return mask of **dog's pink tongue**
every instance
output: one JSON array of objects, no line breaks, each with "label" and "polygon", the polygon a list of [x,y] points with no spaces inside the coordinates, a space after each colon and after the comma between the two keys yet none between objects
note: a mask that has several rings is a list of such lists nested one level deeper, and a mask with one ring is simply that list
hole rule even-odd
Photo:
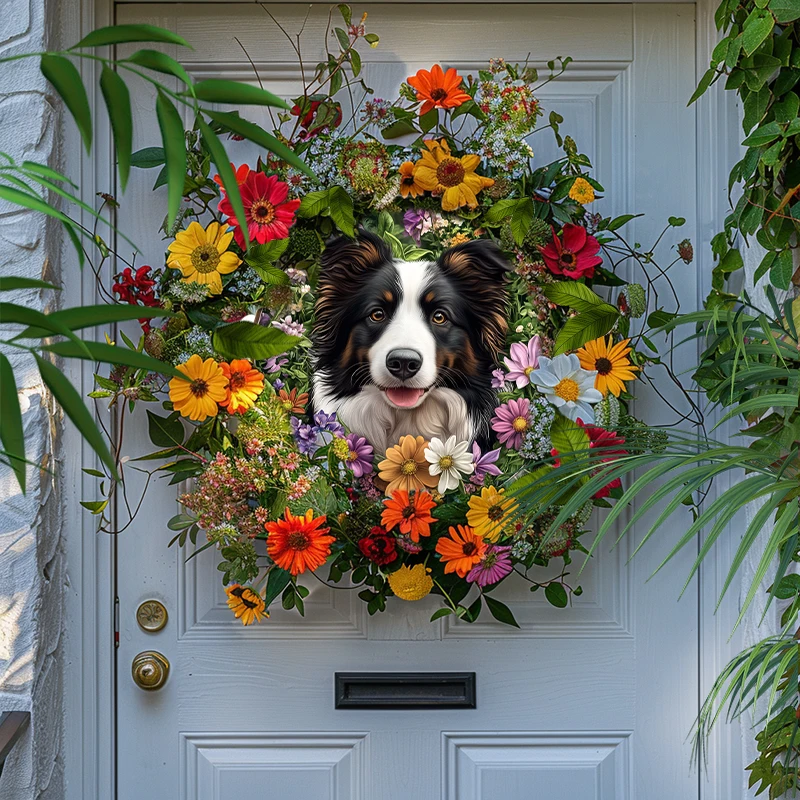
[{"label": "dog's pink tongue", "polygon": [[402,387],[386,388],[386,394],[389,400],[395,405],[399,407],[412,407],[424,393],[424,389]]}]

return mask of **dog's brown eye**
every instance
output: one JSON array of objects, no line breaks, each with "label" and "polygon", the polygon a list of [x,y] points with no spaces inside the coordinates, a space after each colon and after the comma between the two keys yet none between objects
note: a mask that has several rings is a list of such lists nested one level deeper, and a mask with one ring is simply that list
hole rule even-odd
[{"label": "dog's brown eye", "polygon": [[382,322],[385,318],[385,313],[381,308],[376,308],[370,313],[369,318],[374,322]]},{"label": "dog's brown eye", "polygon": [[435,324],[440,325],[447,323],[448,319],[445,313],[440,310],[436,310],[432,316],[432,320]]}]

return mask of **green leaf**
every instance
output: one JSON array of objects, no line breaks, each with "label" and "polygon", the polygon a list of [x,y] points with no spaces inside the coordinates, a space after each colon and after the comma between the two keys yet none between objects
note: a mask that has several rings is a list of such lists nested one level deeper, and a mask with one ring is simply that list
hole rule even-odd
[{"label": "green leaf", "polygon": [[558,608],[565,608],[568,604],[568,598],[567,593],[563,585],[559,583],[549,583],[545,588],[545,597],[550,604]]},{"label": "green leaf", "polygon": [[328,190],[326,189],[306,193],[303,197],[297,211],[297,216],[301,218],[312,218],[318,216],[329,209],[329,201]]},{"label": "green leaf", "polygon": [[171,31],[155,26],[143,24],[127,24],[110,26],[97,29],[91,32],[70,49],[98,47],[124,43],[147,42],[157,43],[174,44],[187,47],[191,47],[186,40]]},{"label": "green leaf", "polygon": [[718,74],[716,68],[709,68],[704,74],[698,84],[687,105],[691,105],[704,94]]},{"label": "green leaf", "polygon": [[426,134],[436,126],[438,122],[438,110],[435,106],[423,115],[419,117],[419,122],[420,128],[423,134]]},{"label": "green leaf", "polygon": [[419,133],[419,131],[412,120],[408,119],[400,119],[388,126],[383,131],[383,137],[386,139],[391,139],[398,138],[405,135]]},{"label": "green leaf", "polygon": [[32,173],[48,178],[53,181],[66,183],[75,189],[79,188],[77,184],[70,180],[68,177],[47,165],[40,163],[26,160],[21,164],[21,168],[26,171]]},{"label": "green leaf", "polygon": [[611,231],[615,231],[622,227],[633,219],[641,215],[629,214],[625,214],[617,217],[611,220],[606,227],[605,230]]},{"label": "green leaf", "polygon": [[336,27],[334,31],[337,38],[340,46],[342,50],[346,52],[350,47],[350,43],[349,38],[346,32],[342,28]]},{"label": "green leaf", "polygon": [[346,25],[350,26],[352,18],[352,11],[350,6],[341,2],[337,7]]},{"label": "green leaf", "polygon": [[585,430],[569,419],[558,413],[552,423],[550,435],[553,447],[562,456],[566,454],[585,452],[589,447],[589,437]]},{"label": "green leaf", "polygon": [[502,623],[518,628],[520,627],[510,609],[503,603],[495,599],[484,593],[482,596],[490,612],[495,619]]},{"label": "green leaf", "polygon": [[234,212],[234,217],[242,222],[240,228],[244,241],[244,250],[248,249],[250,245],[248,226],[243,222],[246,218],[240,190],[233,170],[224,147],[215,133],[202,118],[198,117],[197,123],[201,133],[203,141],[208,149],[217,168],[225,190]]},{"label": "green leaf", "polygon": [[587,286],[576,281],[560,281],[555,283],[542,286],[541,291],[550,301],[558,305],[572,308],[578,311],[583,311],[605,306],[609,309],[615,308],[606,303]]},{"label": "green leaf", "polygon": [[291,574],[287,571],[275,566],[270,569],[267,581],[264,597],[265,606],[268,608],[271,603],[281,594],[291,580]]},{"label": "green leaf", "polygon": [[437,610],[432,614],[430,618],[430,622],[434,622],[436,620],[454,613],[452,609],[448,607],[442,607]]},{"label": "green leaf", "polygon": [[598,308],[584,311],[577,316],[568,319],[556,338],[554,356],[577,349],[587,342],[604,336],[612,330],[619,316],[619,312],[615,307],[605,305]]},{"label": "green leaf", "polygon": [[46,314],[34,309],[16,304],[0,302],[0,323],[12,323],[38,327],[47,330],[50,335],[55,334],[65,336],[73,342],[88,355],[85,345],[74,334],[60,319],[54,318],[55,314]]},{"label": "green leaf", "polygon": [[[54,321],[72,331],[80,330],[91,327],[138,319],[148,319],[164,316],[172,316],[172,313],[160,308],[143,307],[117,304],[100,304],[88,306],[80,306],[58,310],[47,315],[47,319],[51,325]],[[25,329],[14,338],[40,338],[50,335],[50,329],[39,326],[32,326]]]},{"label": "green leaf", "polygon": [[226,358],[247,358],[253,361],[262,360],[283,354],[300,341],[299,337],[288,335],[273,326],[266,327],[248,322],[237,322],[222,326],[213,333],[212,343],[215,351]]},{"label": "green leaf", "polygon": [[264,148],[295,168],[303,172],[310,177],[314,177],[314,173],[302,159],[288,146],[266,131],[258,125],[243,118],[235,112],[226,112],[212,111],[204,109],[204,113],[227,129]]},{"label": "green leaf", "polygon": [[0,291],[4,291],[26,289],[49,289],[60,290],[60,287],[42,280],[25,278],[17,276],[0,276]]},{"label": "green leaf", "polygon": [[505,199],[497,202],[487,211],[484,218],[488,225],[497,225],[513,214],[514,210],[521,201],[521,199]]},{"label": "green leaf", "polygon": [[123,79],[115,71],[104,65],[101,76],[100,85],[108,113],[113,134],[118,164],[120,183],[123,190],[127,184],[130,168],[132,149],[132,132],[133,124],[129,91]]},{"label": "green leaf", "polygon": [[[159,89],[156,104],[157,115],[165,153],[168,176],[168,219],[170,226],[179,214],[187,166],[187,158],[183,123],[177,110],[164,92]],[[226,156],[224,163],[230,167]],[[244,219],[244,214],[240,212],[240,219]],[[243,235],[248,236],[245,227]],[[234,202],[234,210],[238,210]]]},{"label": "green leaf", "polygon": [[80,395],[60,369],[48,361],[35,354],[34,355],[43,381],[63,410],[66,415],[74,424],[83,438],[90,446],[110,471],[113,478],[117,479],[117,473],[115,465],[104,436],[98,427]]},{"label": "green leaf", "polygon": [[72,341],[66,341],[49,344],[42,347],[43,350],[68,358],[81,358],[111,364],[119,364],[145,370],[149,372],[159,373],[186,380],[187,376],[168,362],[159,360],[142,352],[124,347],[101,342],[85,341],[81,342],[82,348]]},{"label": "green leaf", "polygon": [[91,150],[92,136],[92,117],[87,94],[78,70],[70,60],[62,56],[46,54],[41,57],[40,67],[42,73],[55,89],[64,102],[74,119],[78,128],[88,154]]},{"label": "green leaf", "polygon": [[14,470],[21,490],[24,494],[26,490],[26,469],[24,432],[16,382],[11,364],[7,357],[0,352],[0,441],[9,458],[10,466]]},{"label": "green leaf", "polygon": [[770,0],[769,7],[774,14],[776,19],[780,23],[786,23],[791,22],[800,18],[800,2],[797,0]]},{"label": "green leaf", "polygon": [[131,166],[143,169],[148,169],[165,164],[166,156],[164,148],[160,147],[147,147],[133,153],[131,157]]},{"label": "green leaf", "polygon": [[192,82],[191,78],[181,64],[173,58],[159,51],[148,49],[137,50],[134,54],[122,60],[122,63],[130,62],[138,66],[158,72],[176,77],[185,84],[191,86]]},{"label": "green leaf", "polygon": [[[289,238],[284,239],[272,240],[264,244],[256,244],[252,245],[245,255],[245,260],[248,265],[255,269],[271,269],[275,263],[286,250],[289,243]],[[288,276],[286,276],[286,281],[281,280],[272,282],[284,283],[288,282]],[[278,270],[284,274],[282,270]]]},{"label": "green leaf", "polygon": [[521,246],[533,220],[534,216],[534,206],[531,198],[522,198],[515,207],[512,214],[510,226],[513,237],[518,246]]},{"label": "green leaf", "polygon": [[236,81],[221,79],[208,79],[196,83],[194,87],[194,93],[198,100],[206,102],[240,105],[262,105],[289,110],[290,106],[283,100],[272,93],[257,87]]},{"label": "green leaf", "polygon": [[340,230],[351,238],[355,236],[355,221],[353,207],[353,200],[343,187],[335,185],[328,190],[329,206],[329,211],[331,218]]},{"label": "green leaf", "polygon": [[767,11],[759,9],[754,9],[744,22],[742,36],[742,44],[743,50],[746,56],[751,56],[772,32],[774,28],[775,22],[774,17]]},{"label": "green leaf", "polygon": [[371,33],[367,33],[364,37],[365,39],[370,45],[373,49],[377,47],[379,42],[379,38],[377,34]]},{"label": "green leaf", "polygon": [[162,417],[149,410],[146,411],[148,419],[148,431],[151,442],[158,447],[165,448],[171,448],[182,445],[184,441],[185,432],[178,412],[174,412],[167,417]]},{"label": "green leaf", "polygon": [[749,147],[759,147],[772,142],[782,134],[782,130],[777,122],[773,121],[759,127],[742,142],[743,145]]},{"label": "green leaf", "polygon": [[788,290],[793,272],[792,249],[785,249],[779,253],[769,271],[770,282],[777,288],[783,290]]}]

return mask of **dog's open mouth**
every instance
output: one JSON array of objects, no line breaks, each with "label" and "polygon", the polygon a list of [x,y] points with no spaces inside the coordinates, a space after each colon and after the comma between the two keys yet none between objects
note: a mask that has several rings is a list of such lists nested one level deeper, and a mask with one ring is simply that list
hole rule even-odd
[{"label": "dog's open mouth", "polygon": [[410,408],[415,406],[428,389],[405,387],[390,387],[383,390],[389,401],[394,405],[400,408]]}]

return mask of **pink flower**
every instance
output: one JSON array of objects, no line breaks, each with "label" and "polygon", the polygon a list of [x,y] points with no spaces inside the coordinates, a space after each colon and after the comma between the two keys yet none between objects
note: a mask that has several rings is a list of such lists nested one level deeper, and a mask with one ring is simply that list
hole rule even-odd
[{"label": "pink flower", "polygon": [[491,424],[492,429],[496,432],[500,443],[511,449],[519,449],[522,443],[523,437],[530,425],[530,403],[528,399],[522,398],[510,400],[506,403],[496,408],[494,417]]},{"label": "pink flower", "polygon": [[512,547],[493,545],[488,547],[481,561],[470,570],[466,577],[467,581],[476,583],[481,587],[497,583],[511,573],[513,568],[510,553]]},{"label": "pink flower", "polygon": [[[251,242],[261,244],[278,239],[286,239],[289,235],[289,229],[294,221],[295,213],[300,204],[300,199],[287,200],[289,186],[273,175],[267,176],[263,172],[252,170],[239,188],[245,212],[245,220]],[[239,221],[234,216],[233,208],[227,195],[224,195],[219,204],[219,212],[229,217],[228,222],[235,228],[234,237],[239,246],[244,248],[244,238]]]},{"label": "pink flower", "polygon": [[526,343],[513,343],[510,347],[510,356],[503,359],[508,370],[507,378],[516,382],[518,390],[530,384],[529,374],[538,367],[538,361],[541,350],[540,337],[536,335]]},{"label": "pink flower", "polygon": [[554,274],[577,280],[582,277],[593,278],[596,267],[602,263],[602,257],[597,255],[600,249],[600,244],[594,236],[588,235],[586,229],[578,225],[568,223],[563,226],[561,239],[553,230],[553,239],[548,245],[539,248],[544,261],[548,269]]}]

